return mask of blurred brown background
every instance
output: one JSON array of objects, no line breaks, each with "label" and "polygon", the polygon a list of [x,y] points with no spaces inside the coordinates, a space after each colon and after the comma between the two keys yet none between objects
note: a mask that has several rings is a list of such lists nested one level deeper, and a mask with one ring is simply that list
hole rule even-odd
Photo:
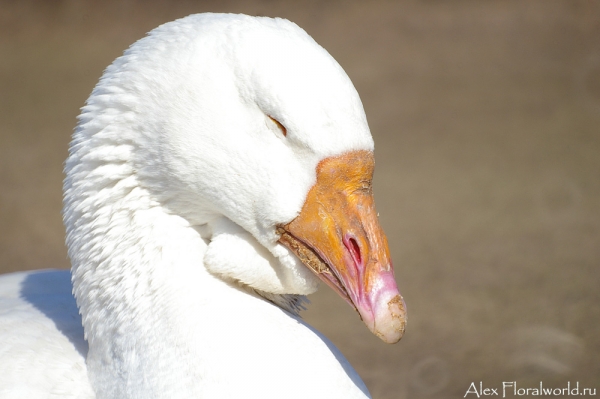
[{"label": "blurred brown background", "polygon": [[304,317],[334,341],[363,377],[375,398],[463,398],[472,381],[496,388],[504,381],[516,381],[521,386],[563,387],[578,380],[581,387],[600,388],[600,2],[586,1],[314,1],[110,1],[0,1],[0,272],[69,266],[63,242],[64,230],[60,219],[62,167],[76,115],[105,67],[127,47],[157,25],[191,13],[214,11],[286,17],[302,26],[342,64],[360,92],[376,144],[376,199],[395,262],[397,279],[410,311],[406,337],[396,346],[386,345],[370,334],[350,308],[324,286]]}]

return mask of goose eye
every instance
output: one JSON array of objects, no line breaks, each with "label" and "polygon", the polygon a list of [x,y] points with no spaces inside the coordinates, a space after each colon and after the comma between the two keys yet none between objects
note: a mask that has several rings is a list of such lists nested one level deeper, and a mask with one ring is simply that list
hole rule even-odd
[{"label": "goose eye", "polygon": [[283,135],[285,138],[287,135],[287,129],[277,120],[270,116],[268,116],[271,121],[276,125]]}]

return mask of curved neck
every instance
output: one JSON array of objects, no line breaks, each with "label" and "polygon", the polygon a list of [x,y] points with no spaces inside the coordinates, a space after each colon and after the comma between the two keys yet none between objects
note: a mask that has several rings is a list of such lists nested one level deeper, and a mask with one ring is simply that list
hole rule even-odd
[{"label": "curved neck", "polygon": [[[365,397],[366,389],[353,369],[331,343],[296,317],[243,289],[217,279],[208,272],[201,261],[207,245],[198,232],[181,218],[167,214],[159,207],[133,213],[129,219],[114,216],[112,226],[104,235],[104,251],[111,256],[95,263],[92,252],[91,262],[73,263],[74,288],[89,346],[87,362],[89,376],[97,398],[161,398],[245,397],[248,392],[261,392],[262,397],[337,397],[342,391],[346,397]],[[119,226],[118,220],[129,222]],[[108,242],[116,243],[110,249]]]},{"label": "curved neck", "polygon": [[226,299],[224,284],[210,275],[203,266],[202,261],[206,245],[198,233],[181,218],[166,214],[160,207],[130,212],[124,210],[116,211],[108,221],[106,228],[99,228],[100,218],[96,218],[95,230],[103,233],[96,235],[88,252],[87,261],[73,263],[74,292],[81,312],[89,349],[87,362],[90,378],[99,398],[162,397],[199,397],[198,382],[202,374],[202,346],[206,341],[204,324],[212,322],[205,308],[212,296]]}]

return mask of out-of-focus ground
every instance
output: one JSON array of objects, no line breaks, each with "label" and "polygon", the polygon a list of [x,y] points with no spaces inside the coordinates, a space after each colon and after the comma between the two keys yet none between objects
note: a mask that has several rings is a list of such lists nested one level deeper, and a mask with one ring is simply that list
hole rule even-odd
[{"label": "out-of-focus ground", "polygon": [[363,377],[375,398],[463,398],[471,382],[497,388],[504,381],[515,381],[520,386],[562,387],[579,381],[581,387],[600,388],[600,1],[331,1],[220,1],[208,2],[142,1],[106,2],[100,1],[0,1],[0,272],[54,267],[69,268],[63,241],[64,232],[60,216],[62,167],[76,115],[105,67],[129,45],[157,25],[191,13],[213,11],[287,17],[302,26],[342,64],[360,92],[376,144],[376,200],[395,263],[397,279],[410,311],[406,336],[398,345],[388,346],[370,334],[350,308],[325,287],[313,298],[306,319],[333,340]]}]

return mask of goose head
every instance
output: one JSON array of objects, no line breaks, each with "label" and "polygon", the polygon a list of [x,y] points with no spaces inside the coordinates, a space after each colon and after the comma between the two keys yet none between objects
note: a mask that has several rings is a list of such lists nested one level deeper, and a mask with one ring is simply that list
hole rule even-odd
[{"label": "goose head", "polygon": [[[94,257],[82,255],[88,248],[80,236],[97,236],[101,220],[110,220],[101,232],[107,233],[118,218],[104,214],[125,207],[127,216],[157,207],[164,214],[178,218],[207,244],[199,262],[212,274],[232,285],[248,288],[278,303],[280,297],[311,294],[322,280],[357,310],[369,329],[387,343],[397,342],[403,334],[406,319],[404,303],[396,286],[388,245],[375,210],[371,185],[374,166],[373,143],[361,101],[351,82],[338,63],[303,30],[287,20],[230,15],[201,14],[160,26],[131,47],[107,69],[82,111],[66,165],[65,210],[69,250],[73,264],[76,296],[81,307],[86,274],[77,268]],[[111,252],[104,248],[97,253]]]}]

